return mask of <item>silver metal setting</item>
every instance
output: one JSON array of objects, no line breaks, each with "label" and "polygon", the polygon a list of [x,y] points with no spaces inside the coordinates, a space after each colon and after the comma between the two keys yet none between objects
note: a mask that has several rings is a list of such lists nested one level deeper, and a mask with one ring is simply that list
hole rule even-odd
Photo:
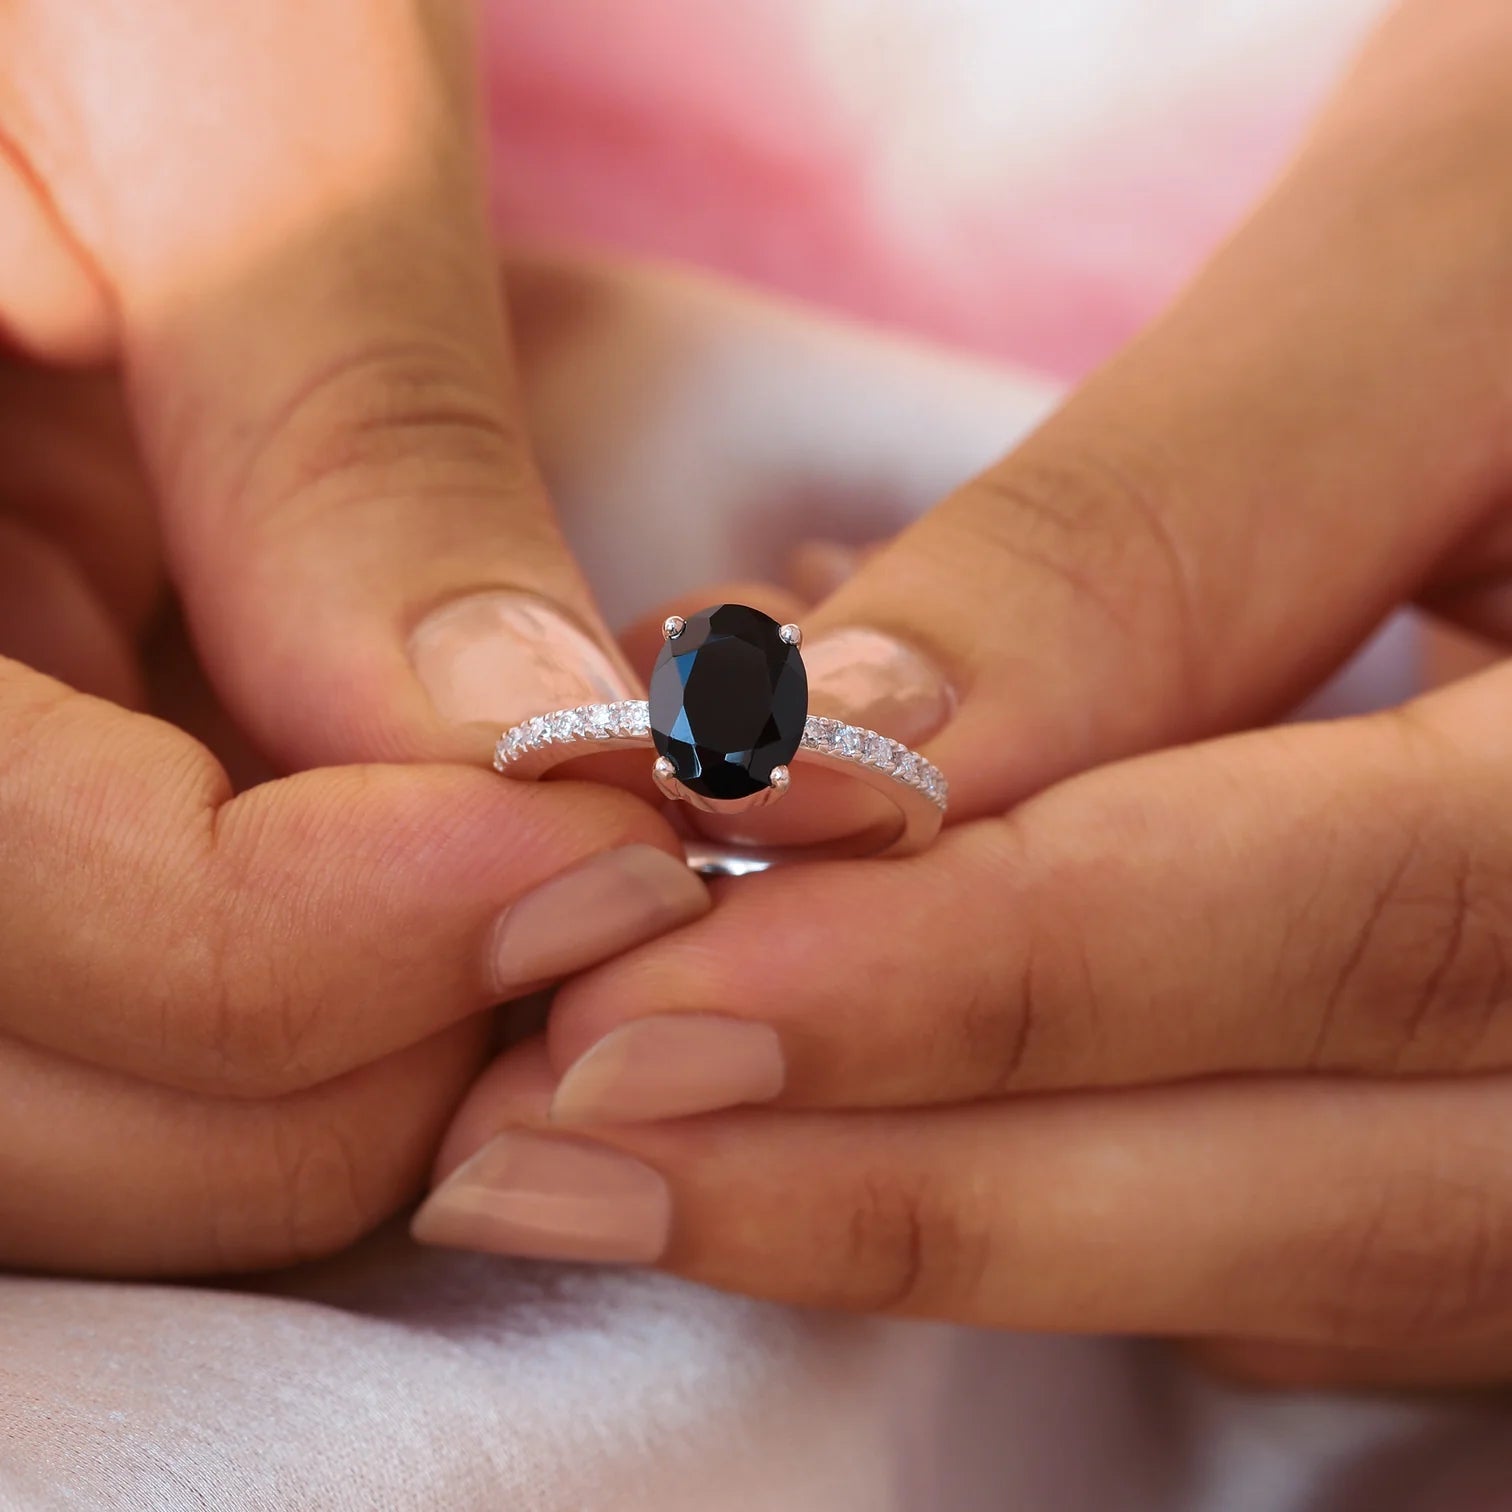
[{"label": "silver metal setting", "polygon": [[774,767],[769,787],[739,799],[711,799],[690,790],[677,778],[675,765],[668,757],[657,757],[652,768],[653,780],[663,796],[672,801],[685,803],[700,811],[723,814],[738,814],[765,807],[780,798],[788,789],[790,780],[786,766]]},{"label": "silver metal setting", "polygon": [[675,639],[683,633],[686,627],[686,620],[681,616],[673,614],[665,619],[662,626],[663,639],[669,641]]},{"label": "silver metal setting", "polygon": [[802,649],[803,635],[801,628],[794,622],[781,625],[778,632],[781,640],[786,644],[796,649]]},{"label": "silver metal setting", "polygon": [[[689,845],[690,863],[706,871],[731,874],[809,855],[906,854],[926,847],[937,834],[949,801],[948,782],[939,769],[915,751],[875,731],[821,716],[809,715],[793,764],[828,768],[863,783],[890,800],[897,812],[897,822],[880,835],[874,833],[781,852],[777,847],[722,847],[697,839]],[[537,778],[564,762],[604,751],[648,748],[652,745],[648,705],[643,699],[583,705],[538,715],[505,731],[497,743],[493,765],[501,774],[524,779]],[[689,793],[677,779],[673,762],[659,756],[652,765],[652,779],[665,798],[711,813],[734,814],[767,806],[791,789],[794,775],[787,766],[774,767],[768,788],[739,801],[717,801]]]}]

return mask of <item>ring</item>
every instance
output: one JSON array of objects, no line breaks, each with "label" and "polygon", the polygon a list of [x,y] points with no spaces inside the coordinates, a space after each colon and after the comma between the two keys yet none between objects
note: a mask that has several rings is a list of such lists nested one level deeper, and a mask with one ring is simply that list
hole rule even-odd
[{"label": "ring", "polygon": [[558,765],[595,752],[651,747],[657,752],[651,774],[664,797],[715,814],[741,813],[776,802],[793,788],[792,765],[831,769],[857,780],[889,800],[895,813],[886,821],[842,838],[801,846],[739,846],[710,841],[682,826],[690,866],[708,874],[737,875],[800,858],[911,854],[928,846],[938,833],[948,802],[948,784],[939,769],[915,751],[879,732],[808,713],[807,677],[801,657],[802,631],[747,606],[728,603],[664,621],[662,646],[651,677],[649,699],[587,704],[541,713],[502,732],[493,761],[497,771],[514,778],[537,779]]}]

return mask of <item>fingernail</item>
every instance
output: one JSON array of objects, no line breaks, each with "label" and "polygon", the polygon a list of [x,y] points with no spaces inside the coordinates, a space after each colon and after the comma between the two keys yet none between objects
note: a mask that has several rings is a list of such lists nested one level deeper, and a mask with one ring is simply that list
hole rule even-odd
[{"label": "fingernail", "polygon": [[551,1105],[551,1120],[566,1124],[582,1124],[653,1121],[771,1100],[782,1090],[786,1072],[779,1036],[770,1025],[715,1015],[669,1013],[621,1024],[572,1063],[558,1086]]},{"label": "fingernail", "polygon": [[919,653],[890,635],[864,628],[845,628],[815,636],[802,650],[809,686],[809,700],[812,711],[875,730],[913,746],[936,734],[949,719],[954,707],[954,695],[943,675]]},{"label": "fingernail", "polygon": [[671,1196],[664,1178],[645,1164],[611,1149],[581,1141],[518,1130],[499,1134],[441,1184],[417,1212],[410,1227],[414,1238],[423,1243],[515,1256],[610,1263],[650,1263],[658,1259],[666,1247],[671,1221]]},{"label": "fingernail", "polygon": [[553,878],[515,902],[500,916],[492,935],[489,965],[491,985],[501,998],[576,972],[703,915],[711,905],[706,885],[680,860],[648,844],[634,844],[603,853]]},{"label": "fingernail", "polygon": [[635,693],[628,674],[583,630],[547,601],[529,594],[502,590],[471,595],[435,609],[413,632],[409,645],[410,662],[442,718],[455,723],[484,723],[501,728],[540,713],[577,704],[631,698]]}]

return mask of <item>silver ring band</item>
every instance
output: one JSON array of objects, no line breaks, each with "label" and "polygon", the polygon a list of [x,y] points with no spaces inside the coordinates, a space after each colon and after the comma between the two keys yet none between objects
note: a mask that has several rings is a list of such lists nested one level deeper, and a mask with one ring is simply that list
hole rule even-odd
[{"label": "silver ring band", "polygon": [[[937,835],[948,803],[948,783],[940,770],[917,752],[877,732],[823,716],[808,715],[793,764],[829,768],[861,782],[890,801],[896,812],[895,822],[844,838],[801,847],[728,846],[703,838],[682,825],[690,865],[705,873],[735,875],[793,860],[871,855],[904,855],[926,848]],[[514,778],[533,779],[568,761],[599,752],[652,747],[649,707],[645,699],[587,704],[538,715],[505,731],[497,743],[493,766],[500,772]]]}]

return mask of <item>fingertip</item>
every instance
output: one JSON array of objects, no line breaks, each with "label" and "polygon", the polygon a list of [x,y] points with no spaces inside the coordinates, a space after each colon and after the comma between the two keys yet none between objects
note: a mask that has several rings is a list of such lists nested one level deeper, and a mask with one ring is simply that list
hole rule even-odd
[{"label": "fingertip", "polygon": [[486,1068],[471,1087],[444,1134],[432,1169],[431,1184],[438,1186],[504,1129],[522,1126],[543,1126],[550,1122],[550,1108],[558,1081],[551,1067],[544,1037],[537,1036],[503,1053]]},{"label": "fingertip", "polygon": [[872,549],[829,540],[812,540],[799,543],[789,553],[783,567],[783,581],[792,591],[809,604],[817,603],[829,597],[853,576]]}]

